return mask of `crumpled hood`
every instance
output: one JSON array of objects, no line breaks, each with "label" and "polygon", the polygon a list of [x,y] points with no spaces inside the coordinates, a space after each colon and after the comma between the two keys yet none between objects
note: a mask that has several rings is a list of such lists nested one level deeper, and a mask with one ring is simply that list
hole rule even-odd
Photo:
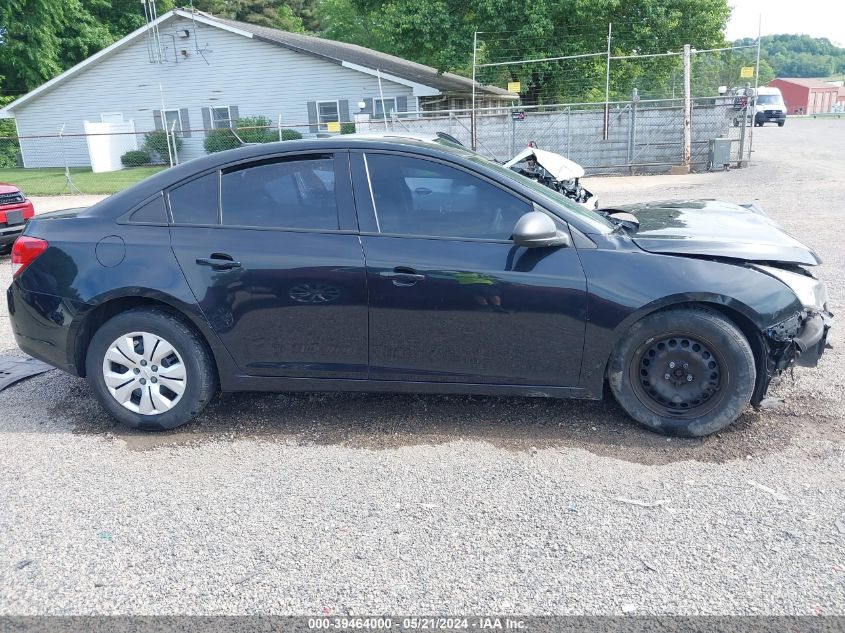
[{"label": "crumpled hood", "polygon": [[814,266],[822,262],[815,252],[788,234],[772,219],[756,207],[738,205],[721,201],[701,200],[662,201],[618,206],[613,209],[635,214],[640,223],[639,229],[631,237],[640,248],[650,252],[659,253],[721,257],[760,262],[767,261]]},{"label": "crumpled hood", "polygon": [[565,181],[577,178],[581,178],[585,175],[585,171],[583,167],[577,163],[556,153],[531,147],[527,147],[503,165],[509,168],[533,155],[538,165],[544,169],[553,177],[559,181]]}]

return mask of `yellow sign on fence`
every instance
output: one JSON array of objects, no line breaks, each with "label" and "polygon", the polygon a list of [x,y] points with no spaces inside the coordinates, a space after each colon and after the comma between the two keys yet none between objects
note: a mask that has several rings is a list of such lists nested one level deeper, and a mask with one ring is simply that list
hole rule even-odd
[{"label": "yellow sign on fence", "polygon": [[327,131],[330,132],[339,132],[341,131],[341,127],[339,122],[333,121],[329,121],[331,122],[327,122]]},{"label": "yellow sign on fence", "polygon": [[755,67],[741,67],[740,78],[754,78],[754,73]]},{"label": "yellow sign on fence", "polygon": [[508,82],[507,87],[508,92],[517,93],[521,92],[521,83],[518,81],[514,82]]}]

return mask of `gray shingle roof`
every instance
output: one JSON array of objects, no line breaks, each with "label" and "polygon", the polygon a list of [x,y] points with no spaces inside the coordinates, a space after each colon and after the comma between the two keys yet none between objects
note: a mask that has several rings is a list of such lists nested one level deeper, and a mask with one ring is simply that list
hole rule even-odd
[{"label": "gray shingle roof", "polygon": [[[453,73],[440,73],[434,68],[360,46],[352,44],[289,32],[233,20],[229,20],[203,13],[203,17],[252,33],[258,39],[296,51],[312,55],[338,63],[347,62],[389,74],[437,89],[445,93],[471,93],[473,80]],[[518,97],[501,88],[478,84],[476,90],[485,96]]]}]

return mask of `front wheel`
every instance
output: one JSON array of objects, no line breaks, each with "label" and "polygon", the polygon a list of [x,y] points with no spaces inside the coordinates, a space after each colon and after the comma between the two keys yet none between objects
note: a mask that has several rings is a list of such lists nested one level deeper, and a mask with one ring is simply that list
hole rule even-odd
[{"label": "front wheel", "polygon": [[157,431],[175,428],[187,422],[203,409],[216,392],[217,382],[212,357],[200,336],[173,313],[157,308],[136,308],[115,316],[100,327],[90,342],[86,359],[87,377],[99,401],[112,416],[132,428]]},{"label": "front wheel", "polygon": [[750,345],[740,330],[720,313],[706,308],[682,308],[654,313],[634,324],[611,356],[608,372],[610,386],[617,400],[629,415],[642,425],[664,434],[691,437],[704,436],[720,430],[734,422],[750,401],[756,378],[756,370]]}]

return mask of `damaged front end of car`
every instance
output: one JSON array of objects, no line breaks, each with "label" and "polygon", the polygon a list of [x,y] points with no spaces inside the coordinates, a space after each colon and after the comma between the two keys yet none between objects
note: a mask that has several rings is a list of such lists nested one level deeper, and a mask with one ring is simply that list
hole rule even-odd
[{"label": "damaged front end of car", "polygon": [[754,268],[778,279],[789,287],[803,305],[804,309],[767,328],[763,333],[766,350],[765,365],[765,375],[761,376],[752,399],[752,405],[756,406],[761,402],[773,378],[779,375],[794,365],[809,367],[816,367],[825,349],[830,346],[826,340],[834,318],[827,306],[827,294],[825,285],[803,267],[793,266],[752,265]]}]

